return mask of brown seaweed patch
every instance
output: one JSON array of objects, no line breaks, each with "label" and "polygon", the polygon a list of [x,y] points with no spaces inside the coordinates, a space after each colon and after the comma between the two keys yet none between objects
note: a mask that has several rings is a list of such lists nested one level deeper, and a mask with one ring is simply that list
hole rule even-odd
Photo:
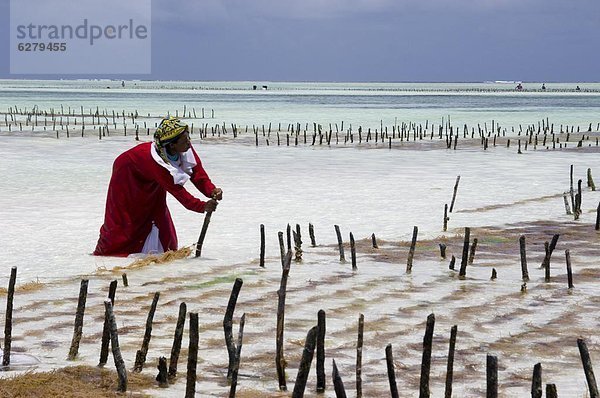
[{"label": "brown seaweed patch", "polygon": [[[48,398],[62,397],[85,398],[105,398],[118,396],[117,389],[118,379],[115,371],[89,366],[78,366],[68,367],[48,372],[29,372],[2,380],[0,384],[0,396],[7,397],[27,397]],[[128,373],[128,397],[148,397],[142,391],[157,385],[153,377],[137,373]]]},{"label": "brown seaweed patch", "polygon": [[[15,292],[31,292],[35,291],[40,290],[45,287],[45,284],[41,282],[37,281],[32,281],[21,285],[17,285],[15,288]],[[8,291],[6,288],[0,288],[0,295],[7,295]]]}]

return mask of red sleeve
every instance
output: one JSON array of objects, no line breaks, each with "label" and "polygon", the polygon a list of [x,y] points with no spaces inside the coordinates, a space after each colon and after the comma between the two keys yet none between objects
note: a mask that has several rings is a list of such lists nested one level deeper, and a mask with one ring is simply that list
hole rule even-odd
[{"label": "red sleeve", "polygon": [[173,178],[167,170],[156,164],[156,166],[159,170],[156,174],[156,180],[163,188],[177,199],[186,209],[200,213],[204,212],[205,202],[193,196],[182,186],[174,183]]},{"label": "red sleeve", "polygon": [[211,181],[209,177],[203,167],[200,159],[193,147],[191,147],[193,153],[196,161],[196,166],[192,170],[191,181],[198,190],[203,193],[206,197],[210,198],[213,190],[215,189],[215,185]]}]

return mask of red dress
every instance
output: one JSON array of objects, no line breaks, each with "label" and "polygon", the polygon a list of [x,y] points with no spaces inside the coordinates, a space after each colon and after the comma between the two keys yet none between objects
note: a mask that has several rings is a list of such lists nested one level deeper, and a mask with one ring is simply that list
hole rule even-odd
[{"label": "red dress", "polygon": [[[114,163],[112,175],[108,190],[104,223],[100,230],[100,237],[93,255],[112,256],[124,256],[141,251],[154,223],[159,231],[159,238],[164,250],[177,250],[178,245],[176,233],[166,201],[166,192],[170,193],[187,209],[197,212],[204,212],[205,202],[193,196],[182,186],[185,181],[176,184],[174,178],[166,167],[158,162],[151,152],[155,150],[153,142],[140,144],[118,156]],[[188,179],[208,198],[215,187],[206,173],[196,152],[193,147],[187,152],[193,166]]]}]

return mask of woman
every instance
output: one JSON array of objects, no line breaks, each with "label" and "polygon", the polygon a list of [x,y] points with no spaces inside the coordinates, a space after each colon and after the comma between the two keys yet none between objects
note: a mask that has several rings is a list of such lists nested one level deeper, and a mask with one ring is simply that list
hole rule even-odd
[{"label": "woman", "polygon": [[[104,223],[100,230],[100,236],[93,255],[114,256],[126,256],[133,253],[163,252],[167,250],[177,250],[177,235],[166,202],[166,192],[170,193],[185,207],[189,210],[201,213],[215,211],[218,200],[222,200],[222,190],[214,185],[203,168],[200,160],[190,143],[188,126],[176,118],[170,117],[162,120],[154,135],[154,142],[143,143],[119,155],[114,163],[112,175],[108,190]],[[189,179],[210,200],[205,202],[191,195],[183,186]]]}]

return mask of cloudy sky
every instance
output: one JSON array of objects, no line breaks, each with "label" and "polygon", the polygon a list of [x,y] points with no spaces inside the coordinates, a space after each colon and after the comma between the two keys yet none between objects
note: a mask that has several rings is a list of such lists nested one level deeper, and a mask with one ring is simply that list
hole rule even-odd
[{"label": "cloudy sky", "polygon": [[[286,81],[479,81],[492,80],[555,81],[579,82],[600,80],[600,0],[152,0],[152,75],[126,76],[148,79]],[[0,33],[1,37],[0,78],[25,77],[9,75],[9,0],[0,0]],[[114,62],[128,62],[121,58]]]}]

